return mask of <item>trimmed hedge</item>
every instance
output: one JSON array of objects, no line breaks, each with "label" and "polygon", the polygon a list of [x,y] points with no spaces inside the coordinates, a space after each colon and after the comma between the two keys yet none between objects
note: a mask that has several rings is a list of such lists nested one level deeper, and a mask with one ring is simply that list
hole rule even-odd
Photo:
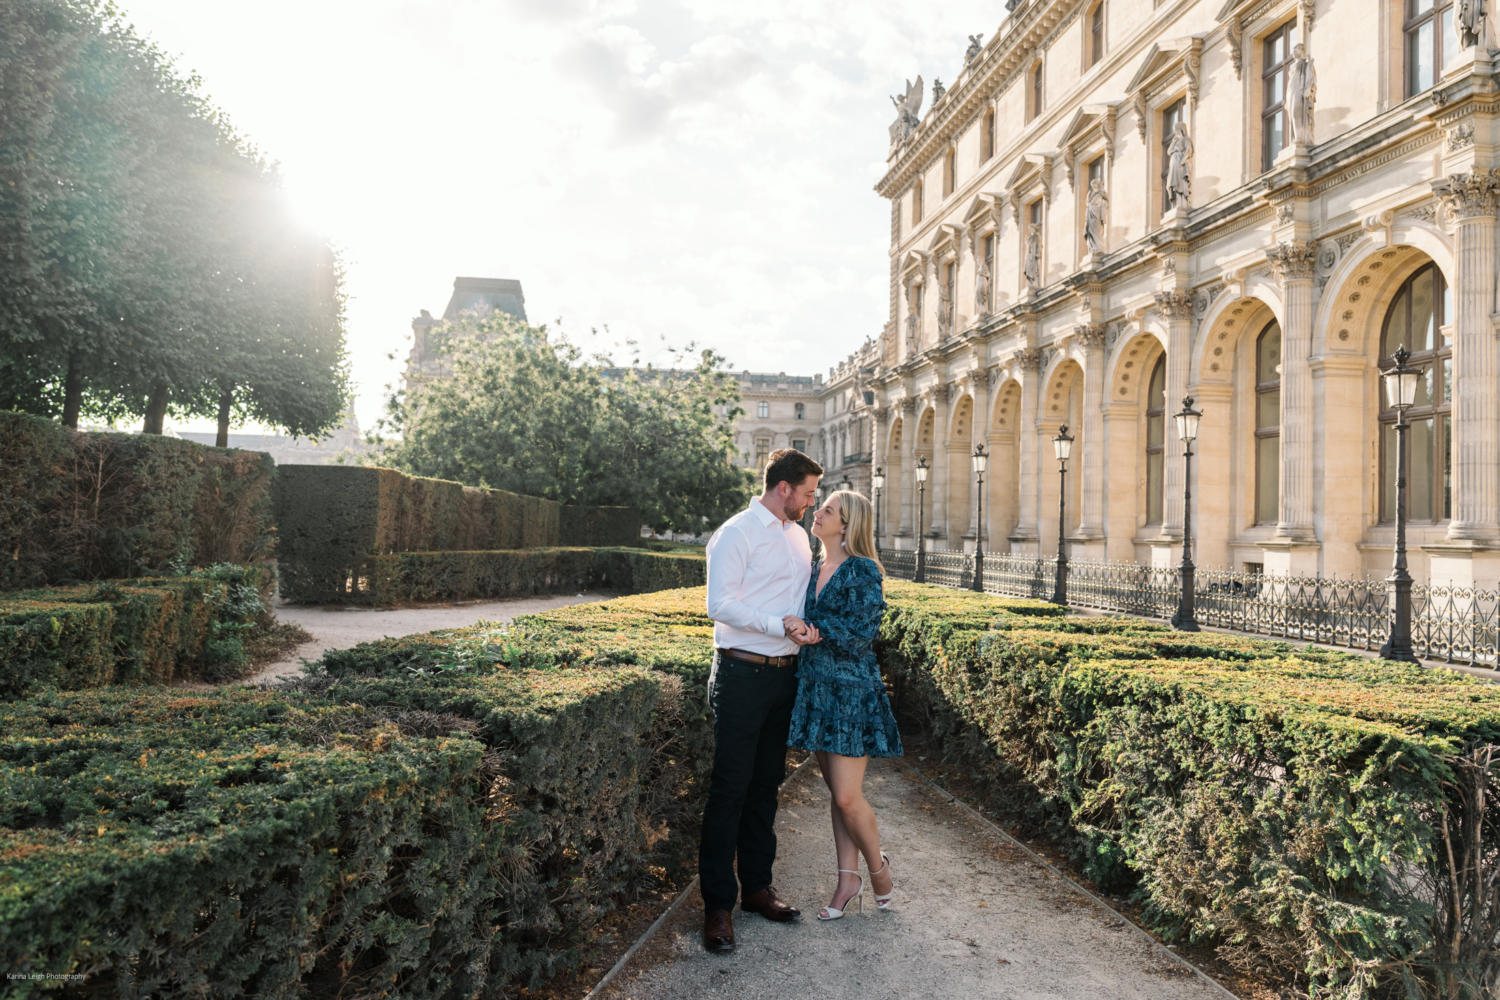
[{"label": "trimmed hedge", "polygon": [[[1450,856],[1479,858],[1473,874],[1492,878],[1500,836],[1494,817],[1472,809],[1477,790],[1494,796],[1496,777],[1488,755],[1500,741],[1500,688],[1460,674],[1238,636],[1178,633],[1161,624],[1125,618],[1034,618],[1001,610],[991,598],[894,583],[879,650],[906,714],[926,717],[946,755],[989,781],[1015,821],[1049,831],[1090,877],[1109,890],[1134,892],[1155,928],[1168,939],[1210,942],[1232,963],[1321,995],[1359,997],[1389,989],[1420,995],[1473,995],[1500,970],[1494,929],[1500,916],[1492,890],[1449,869]],[[1462,934],[1449,918],[1461,912]]]},{"label": "trimmed hedge", "polygon": [[249,626],[263,607],[257,595],[269,589],[271,577],[266,569],[225,566],[184,577],[105,582],[99,585],[0,594],[0,698],[13,698],[44,685],[73,690],[115,684],[163,683],[184,678],[218,681],[238,676],[247,663],[239,632]]},{"label": "trimmed hedge", "polygon": [[[943,752],[990,786],[1014,823],[1051,834],[1089,877],[1112,892],[1134,894],[1155,930],[1168,939],[1207,942],[1237,965],[1303,990],[1357,997],[1387,989],[1435,992],[1445,975],[1453,997],[1500,972],[1494,933],[1500,914],[1489,886],[1500,845],[1493,811],[1472,808],[1482,791],[1492,803],[1500,791],[1490,753],[1500,760],[1500,688],[1462,675],[1247,637],[1180,633],[1147,620],[1072,617],[1056,606],[892,581],[877,651],[903,717],[929,726]],[[681,739],[701,776],[712,748],[702,690],[711,661],[712,630],[701,589],[665,592],[523,616],[508,626],[486,625],[370,644],[326,655],[321,668],[336,676],[436,674],[541,667],[647,667],[685,679],[691,699]],[[1470,875],[1449,870],[1444,824],[1456,858],[1476,858]],[[684,826],[698,799],[689,798],[677,818]]]},{"label": "trimmed hedge", "polygon": [[52,421],[25,414],[0,411],[0,590],[106,578],[125,578],[223,562],[249,563],[271,558],[274,538],[270,515],[274,461],[263,453],[205,447],[188,441],[153,435],[71,433]]},{"label": "trimmed hedge", "polygon": [[[532,984],[576,961],[575,944],[640,870],[653,823],[640,809],[661,731],[675,728],[671,685],[644,670],[524,672],[413,680],[345,679],[334,688],[309,682],[301,691],[221,690],[185,697],[163,690],[54,693],[0,708],[0,963],[12,975],[87,975],[89,989],[124,997],[375,995],[418,997],[496,995],[514,984]],[[39,995],[44,982],[18,978],[8,995]]]},{"label": "trimmed hedge", "polygon": [[[390,603],[379,591],[429,592],[431,577],[455,579],[467,574],[480,581],[503,579],[509,571],[503,565],[485,566],[471,560],[431,565],[378,559],[395,554],[480,553],[494,550],[557,548],[562,536],[563,506],[553,501],[495,490],[466,487],[454,482],[410,476],[390,469],[346,466],[288,466],[281,469],[276,488],[276,519],[280,533],[278,553],[282,596],[288,600],[308,602],[346,600]],[[569,538],[622,536],[615,544],[630,544],[639,529],[639,514],[628,508],[576,508],[567,513]],[[447,593],[452,597],[501,596],[498,592]],[[400,580],[395,584],[382,584],[381,577]],[[620,526],[634,521],[627,533]]]},{"label": "trimmed hedge", "polygon": [[572,547],[603,547],[639,545],[642,516],[638,509],[629,507],[596,507],[573,505],[565,505],[560,508],[559,534],[558,545]]}]

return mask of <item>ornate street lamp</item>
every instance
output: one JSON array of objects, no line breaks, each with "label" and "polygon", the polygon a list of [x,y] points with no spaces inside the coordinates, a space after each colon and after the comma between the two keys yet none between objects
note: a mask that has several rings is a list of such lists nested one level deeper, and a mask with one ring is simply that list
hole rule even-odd
[{"label": "ornate street lamp", "polygon": [[883,472],[883,467],[875,467],[872,476],[872,487],[874,495],[875,519],[875,543],[877,555],[880,551],[880,527],[881,497],[885,482],[885,476]]},{"label": "ornate street lamp", "polygon": [[1071,454],[1071,449],[1074,439],[1068,435],[1067,424],[1060,426],[1058,435],[1053,439],[1055,457],[1059,462],[1060,475],[1059,516],[1058,527],[1059,535],[1055,585],[1052,604],[1067,605],[1067,561],[1065,535],[1066,463]]},{"label": "ornate street lamp", "polygon": [[850,479],[847,476],[838,483],[838,490],[847,492],[853,490],[853,485]]},{"label": "ornate street lamp", "polygon": [[1395,500],[1396,532],[1393,571],[1386,581],[1391,584],[1392,600],[1392,618],[1389,637],[1378,653],[1381,658],[1398,661],[1418,662],[1411,645],[1411,595],[1412,579],[1408,571],[1405,534],[1406,510],[1406,433],[1409,428],[1405,414],[1414,403],[1419,381],[1424,373],[1423,369],[1406,365],[1411,353],[1402,346],[1394,355],[1396,366],[1383,374],[1388,405],[1397,412],[1396,496]]},{"label": "ornate street lamp", "polygon": [[925,548],[923,540],[923,523],[925,488],[929,467],[925,456],[917,457],[914,471],[919,493],[919,503],[916,538],[917,545],[916,568],[914,576],[914,582],[925,583]]},{"label": "ornate street lamp", "polygon": [[1195,618],[1195,567],[1191,557],[1192,534],[1191,521],[1191,444],[1196,438],[1201,412],[1193,409],[1194,398],[1188,396],[1183,399],[1183,408],[1175,417],[1179,438],[1183,442],[1185,460],[1183,546],[1180,567],[1181,586],[1178,609],[1171,619],[1172,626],[1179,630],[1194,632],[1201,630]]},{"label": "ornate street lamp", "polygon": [[975,445],[972,457],[972,467],[977,479],[976,510],[977,521],[975,559],[972,589],[977,592],[983,592],[983,537],[984,525],[982,505],[983,496],[982,489],[988,458],[982,442]]}]

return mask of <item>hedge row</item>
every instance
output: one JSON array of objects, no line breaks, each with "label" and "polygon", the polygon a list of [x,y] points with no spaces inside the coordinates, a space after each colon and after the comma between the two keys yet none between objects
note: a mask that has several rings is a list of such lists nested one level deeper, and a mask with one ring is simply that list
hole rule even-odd
[{"label": "hedge row", "polygon": [[262,453],[210,448],[183,440],[152,435],[71,433],[52,421],[25,414],[0,411],[0,590],[106,578],[125,578],[226,562],[249,563],[268,558],[272,551],[271,496],[274,462]]},{"label": "hedge row", "polygon": [[[1179,633],[1149,621],[1067,616],[1052,606],[889,581],[888,613],[876,648],[904,719],[929,726],[946,752],[991,786],[1015,823],[1051,834],[1098,885],[1137,897],[1156,930],[1170,939],[1211,942],[1232,962],[1300,989],[1358,997],[1385,989],[1452,996],[1500,974],[1500,905],[1493,892],[1500,838],[1492,810],[1473,807],[1500,794],[1489,755],[1500,750],[1500,688],[1461,675],[1246,637]],[[336,676],[436,674],[523,668],[644,666],[684,678],[692,697],[682,739],[701,769],[711,745],[701,691],[711,662],[712,627],[698,589],[646,595],[526,616],[505,627],[491,625],[375,643],[327,655],[322,668]]]},{"label": "hedge row", "polygon": [[1157,930],[1170,939],[1214,943],[1228,961],[1318,995],[1475,996],[1500,973],[1500,903],[1493,890],[1500,831],[1484,799],[1500,790],[1490,758],[1500,740],[1500,687],[1454,673],[1236,636],[1178,633],[1161,624],[1117,617],[1040,619],[997,610],[990,598],[899,583],[881,634],[880,654],[906,714],[926,717],[945,753],[990,782],[1015,821],[1048,830],[1092,879],[1114,891],[1134,891]]},{"label": "hedge row", "polygon": [[364,561],[362,576],[313,582],[306,574],[292,585],[282,582],[282,597],[303,602],[344,602],[391,606],[414,603],[472,599],[496,599],[600,589],[629,593],[703,584],[706,564],[700,553],[659,553],[636,548],[563,548],[558,547],[445,552],[404,552],[372,556]]},{"label": "hedge row", "polygon": [[[478,552],[494,550],[550,548],[562,545],[564,508],[554,501],[407,475],[390,469],[344,466],[285,466],[276,483],[276,520],[279,530],[278,556],[283,598],[298,601],[324,601],[368,589],[359,582],[373,580],[380,571],[374,558],[400,553]],[[585,508],[567,515],[568,537],[596,539],[583,545],[630,545],[639,539],[639,513],[627,508]]]},{"label": "hedge row", "polygon": [[240,632],[249,627],[264,609],[260,594],[269,589],[271,574],[263,568],[222,566],[181,578],[140,579],[0,595],[0,698],[13,698],[44,685],[73,690],[115,684],[165,683],[177,679],[224,680],[240,675],[247,663]]},{"label": "hedge row", "polygon": [[413,680],[347,679],[332,687],[306,682],[300,691],[220,690],[186,697],[159,689],[55,693],[0,707],[0,966],[13,976],[7,996],[40,995],[47,975],[84,975],[87,991],[126,997],[389,995],[413,998],[496,995],[517,984],[532,984],[573,962],[579,938],[640,875],[652,828],[652,783],[674,773],[651,749],[672,750],[674,684],[643,670],[523,672]]}]

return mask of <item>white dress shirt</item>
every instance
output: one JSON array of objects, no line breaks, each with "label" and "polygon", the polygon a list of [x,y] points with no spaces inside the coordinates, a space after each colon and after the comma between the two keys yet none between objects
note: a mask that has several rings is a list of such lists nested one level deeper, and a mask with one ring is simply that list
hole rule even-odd
[{"label": "white dress shirt", "polygon": [[714,533],[707,546],[707,613],[715,621],[714,638],[716,647],[738,649],[771,657],[794,654],[799,647],[785,636],[782,619],[787,615],[802,616],[811,569],[811,548],[807,532],[796,522],[783,522],[755,497],[747,509],[730,518]]}]

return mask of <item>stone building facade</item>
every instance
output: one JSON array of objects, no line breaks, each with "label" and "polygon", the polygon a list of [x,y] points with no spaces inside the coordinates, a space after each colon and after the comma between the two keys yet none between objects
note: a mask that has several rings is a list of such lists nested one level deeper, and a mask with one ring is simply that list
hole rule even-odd
[{"label": "stone building facade", "polygon": [[[972,548],[982,507],[986,551],[1056,551],[1060,479],[1051,441],[1065,423],[1074,437],[1063,529],[1071,558],[1165,564],[1181,557],[1186,463],[1171,417],[1191,395],[1203,414],[1191,470],[1198,565],[1324,576],[1383,576],[1392,563],[1395,414],[1385,406],[1379,373],[1401,345],[1429,372],[1411,420],[1411,558],[1417,579],[1493,586],[1500,575],[1500,322],[1496,277],[1500,118],[1495,29],[1470,3],[1433,0],[1019,0],[987,43],[973,45],[953,81],[924,111],[921,80],[899,100],[885,174],[875,189],[890,202],[890,320],[864,366],[873,459],[889,476],[881,513],[885,546],[913,548],[917,511],[914,463],[929,462],[923,522],[933,548]],[[980,498],[968,456],[982,442],[993,456]]]}]

